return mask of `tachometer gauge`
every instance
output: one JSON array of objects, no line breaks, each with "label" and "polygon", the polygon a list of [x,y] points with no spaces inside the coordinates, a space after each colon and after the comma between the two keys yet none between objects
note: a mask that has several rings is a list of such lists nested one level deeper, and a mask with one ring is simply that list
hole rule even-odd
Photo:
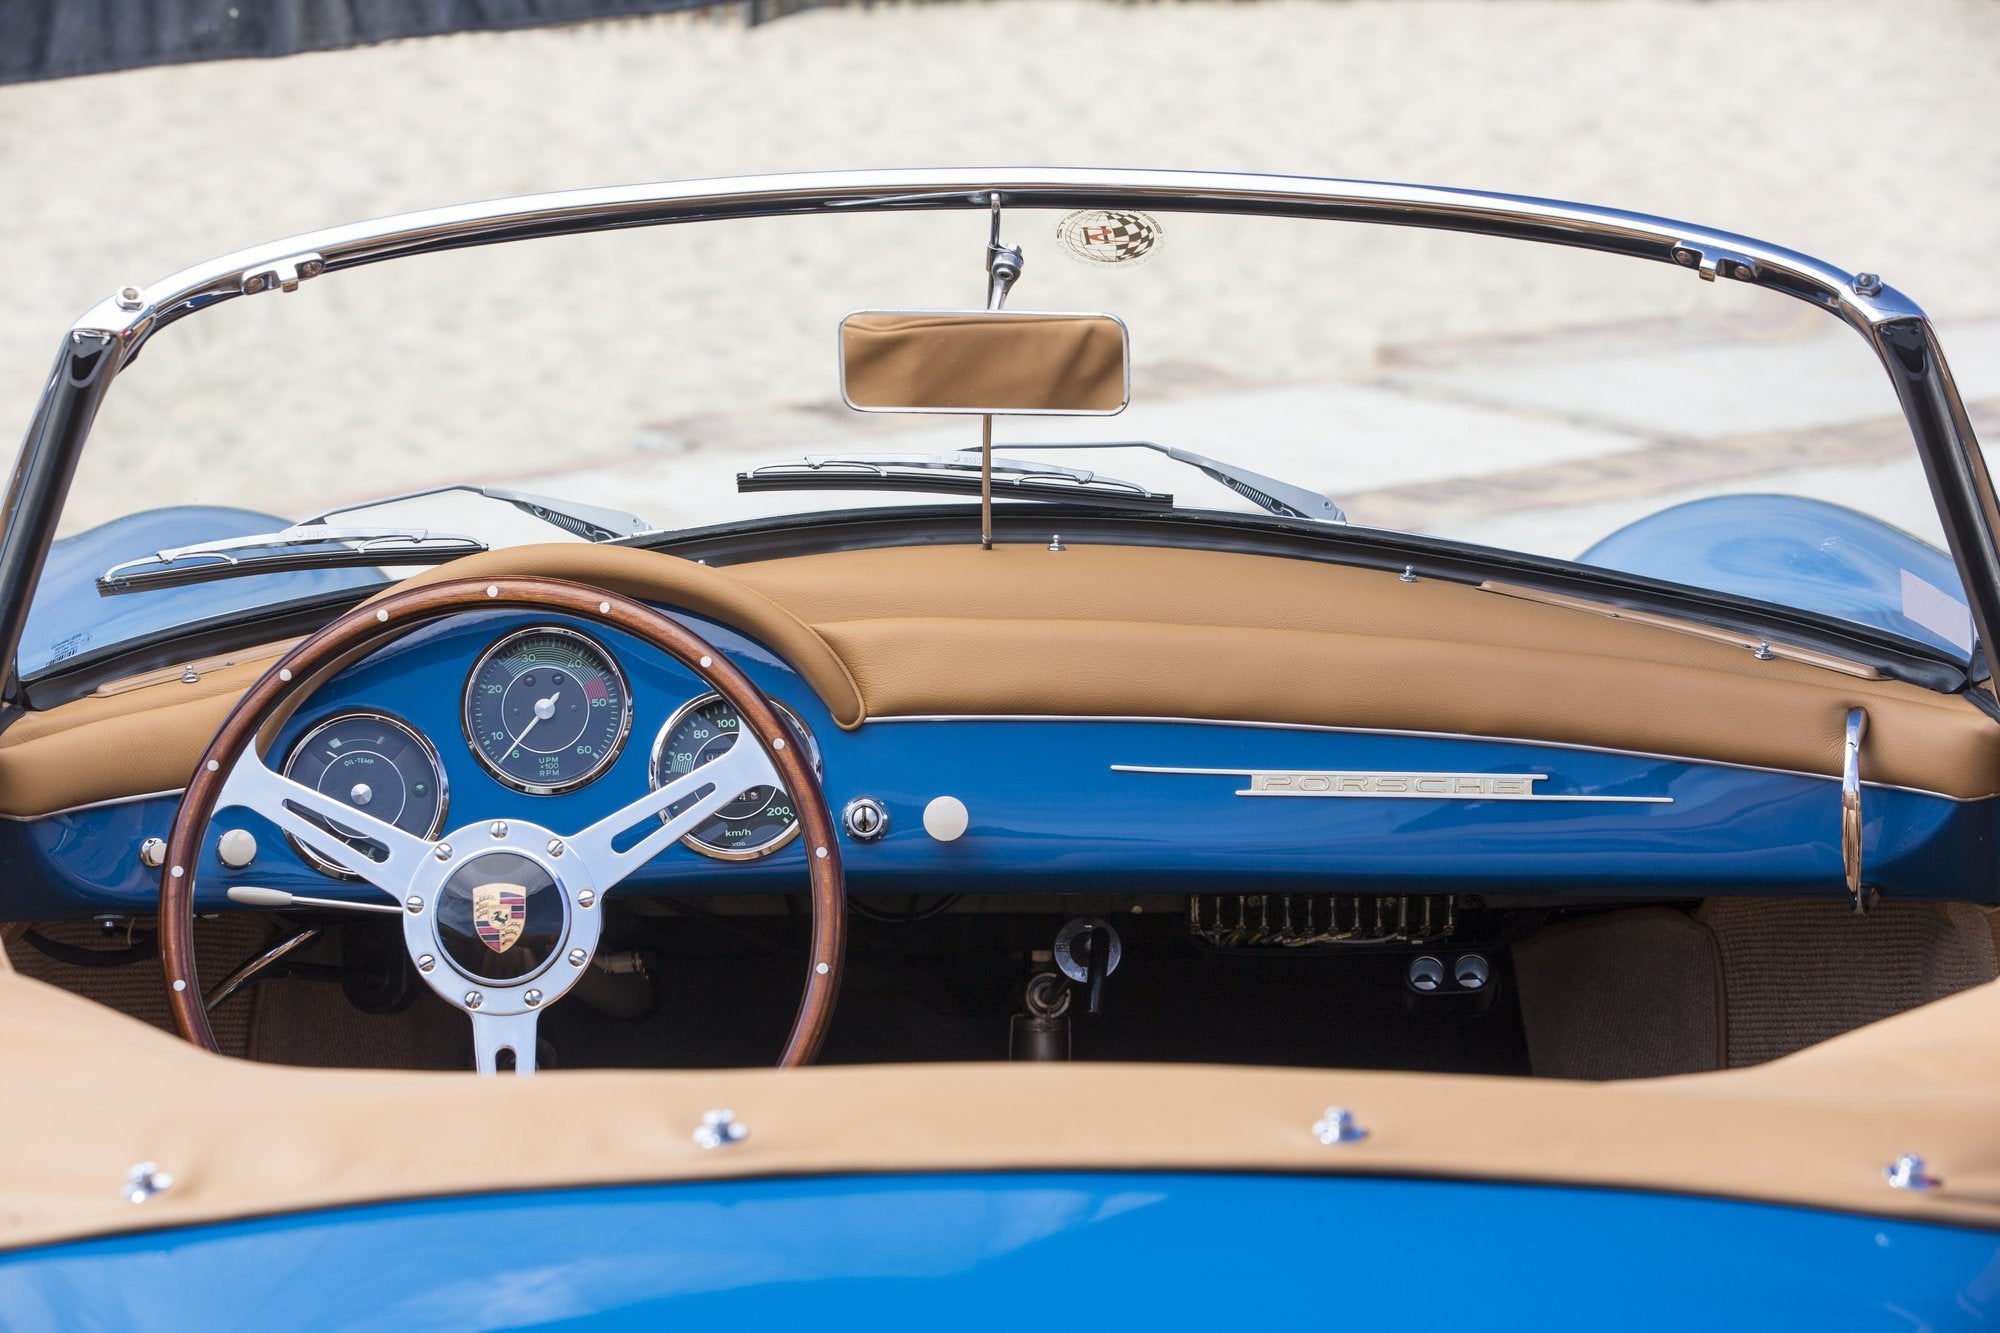
[{"label": "tachometer gauge", "polygon": [[[447,802],[446,782],[435,751],[422,735],[401,721],[376,712],[354,711],[333,716],[308,731],[292,748],[283,765],[283,775],[420,838],[434,838],[444,824]],[[306,861],[323,872],[347,878],[351,876],[294,838],[291,843]],[[329,834],[356,848],[366,846],[367,837],[334,823]]]},{"label": "tachometer gauge", "polygon": [[462,708],[467,739],[479,761],[503,783],[529,794],[554,794],[591,782],[613,762],[623,745],[630,720],[630,696],[625,678],[608,651],[586,635],[561,627],[537,627],[510,633],[485,650],[469,676]]},{"label": "tachometer gauge", "polygon": [[[682,840],[686,846],[705,855],[726,860],[748,860],[767,855],[788,843],[798,832],[796,811],[788,793],[781,787],[766,785],[748,789]],[[692,699],[673,714],[654,744],[651,775],[655,789],[714,760],[736,743],[741,724],[734,707],[714,692]],[[778,710],[805,744],[815,768],[819,767],[817,747],[809,731],[790,710],[778,703]],[[681,806],[674,806],[661,815],[670,818]]]}]

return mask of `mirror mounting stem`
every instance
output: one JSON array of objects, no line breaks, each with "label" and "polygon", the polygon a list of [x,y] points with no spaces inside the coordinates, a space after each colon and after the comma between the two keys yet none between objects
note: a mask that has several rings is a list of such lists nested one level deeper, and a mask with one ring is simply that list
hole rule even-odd
[{"label": "mirror mounting stem", "polygon": [[[1019,280],[1025,263],[1021,248],[1004,245],[1001,239],[1001,196],[995,192],[988,196],[991,207],[991,226],[987,251],[987,267],[989,278],[988,310],[1000,311],[1013,284]],[[992,414],[982,416],[981,441],[981,550],[991,550],[993,543],[992,507]]]}]

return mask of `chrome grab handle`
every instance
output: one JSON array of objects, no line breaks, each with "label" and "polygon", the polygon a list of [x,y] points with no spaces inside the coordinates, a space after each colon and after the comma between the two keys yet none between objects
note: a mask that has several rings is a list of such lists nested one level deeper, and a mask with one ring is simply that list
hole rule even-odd
[{"label": "chrome grab handle", "polygon": [[1841,794],[1841,844],[1846,886],[1857,914],[1865,913],[1870,890],[1863,884],[1863,824],[1859,767],[1861,749],[1867,726],[1867,715],[1864,709],[1857,707],[1849,710],[1846,718]]}]

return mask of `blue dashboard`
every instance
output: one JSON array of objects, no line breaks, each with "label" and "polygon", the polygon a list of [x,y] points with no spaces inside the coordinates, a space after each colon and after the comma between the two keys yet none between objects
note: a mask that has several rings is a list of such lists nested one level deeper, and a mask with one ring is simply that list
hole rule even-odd
[{"label": "blue dashboard", "polygon": [[[803,679],[766,646],[714,621],[674,611],[809,728],[822,758],[826,796],[835,813],[856,797],[873,796],[890,815],[884,836],[843,848],[849,887],[856,892],[1426,892],[1626,897],[1843,894],[1838,782],[1821,776],[1524,741],[1171,719],[889,718],[844,732]],[[578,624],[614,656],[630,683],[632,725],[617,755],[592,782],[555,796],[507,787],[474,757],[461,712],[468,673],[485,649],[508,633],[563,618],[499,612],[466,615],[423,629],[339,672],[282,725],[269,754],[282,757],[312,727],[348,709],[372,709],[400,719],[432,742],[449,788],[446,828],[517,818],[563,831],[585,827],[646,791],[654,741],[673,713],[707,687],[672,660],[616,630]],[[135,854],[143,839],[166,836],[177,799],[164,794],[0,823],[0,866],[8,884],[7,916],[47,918],[150,909],[158,881]],[[2000,804],[1870,784],[1863,797],[1868,878],[1884,895],[2000,902],[1994,851]],[[796,841],[756,860],[721,861],[676,844],[616,890],[625,894],[793,893],[804,885],[803,853]],[[198,876],[200,907],[219,908],[232,884],[367,898],[374,890],[333,879],[305,861],[276,829],[243,809],[221,810],[215,827],[249,830],[259,850],[249,866],[225,869],[210,846]],[[942,842],[924,831],[923,809],[938,796],[957,797],[970,815],[964,837]]]}]

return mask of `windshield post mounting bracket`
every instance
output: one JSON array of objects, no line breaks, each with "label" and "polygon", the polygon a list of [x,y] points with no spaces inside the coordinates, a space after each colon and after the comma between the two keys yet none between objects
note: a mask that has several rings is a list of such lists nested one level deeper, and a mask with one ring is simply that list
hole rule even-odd
[{"label": "windshield post mounting bracket", "polygon": [[301,283],[321,275],[325,270],[325,260],[319,252],[305,252],[248,269],[241,275],[239,287],[242,294],[253,295],[272,290],[281,290],[288,293],[296,291]]}]

